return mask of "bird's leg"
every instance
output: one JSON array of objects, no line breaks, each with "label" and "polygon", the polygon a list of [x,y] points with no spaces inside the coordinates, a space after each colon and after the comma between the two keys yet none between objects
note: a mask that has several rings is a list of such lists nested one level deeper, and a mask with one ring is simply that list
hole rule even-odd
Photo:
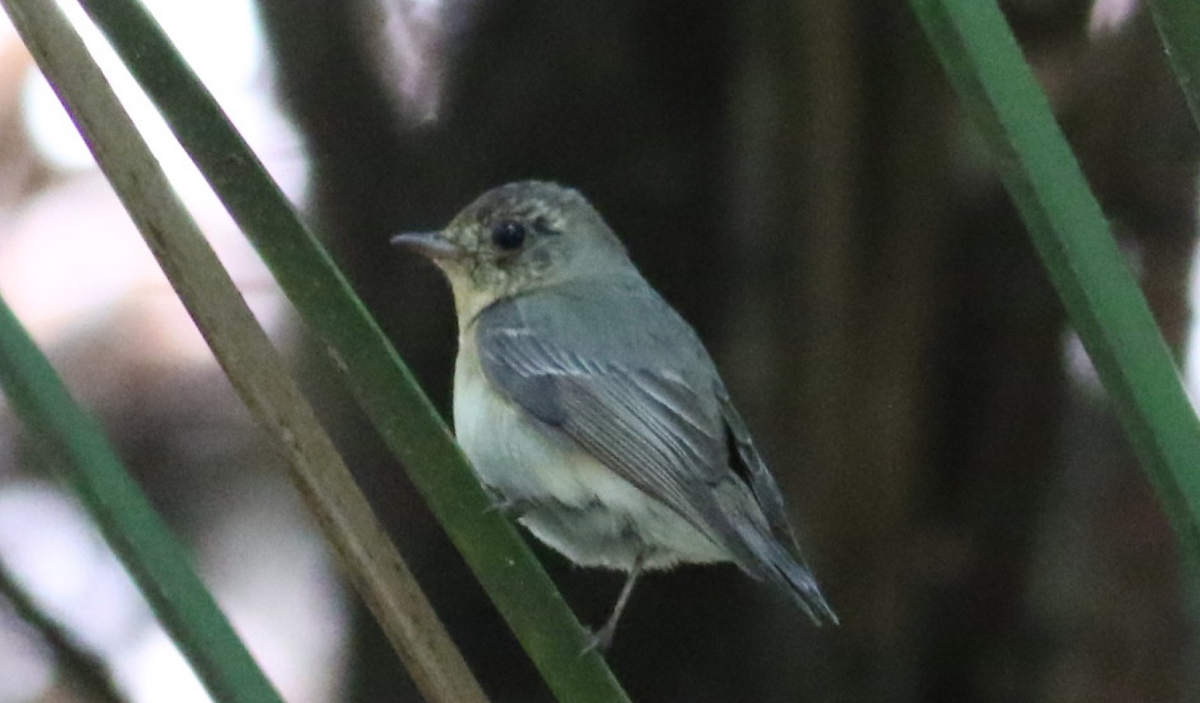
[{"label": "bird's leg", "polygon": [[596,649],[602,652],[607,650],[611,644],[619,619],[629,599],[643,568],[644,554],[639,554],[635,559],[625,583],[619,595],[611,614],[603,626],[592,634],[584,653]]}]

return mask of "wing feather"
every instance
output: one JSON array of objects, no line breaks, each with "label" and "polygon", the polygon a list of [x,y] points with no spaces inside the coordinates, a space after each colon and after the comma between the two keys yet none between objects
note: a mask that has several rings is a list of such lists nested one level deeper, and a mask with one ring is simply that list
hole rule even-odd
[{"label": "wing feather", "polygon": [[[658,325],[641,327],[622,323],[581,325],[581,318],[596,322],[636,312],[602,304],[609,291],[574,291],[565,302],[548,294],[498,301],[477,317],[476,340],[484,373],[503,394],[535,418],[572,441],[650,497],[666,505],[723,548],[748,575],[781,584],[816,621],[837,621],[799,555],[779,489],[758,453],[706,353],[690,329],[652,292],[627,297],[630,304],[653,306],[637,319],[654,320]],[[589,314],[564,322],[562,313],[590,306]]]},{"label": "wing feather", "polygon": [[[691,389],[682,376],[668,369],[648,368],[592,358],[565,349],[521,320],[515,306],[507,310],[489,310],[480,316],[477,341],[484,372],[499,389],[533,416],[567,435],[616,473],[653,498],[667,505],[724,548],[752,575],[765,576],[761,562],[727,513],[731,506],[721,504],[711,487],[738,478],[729,470],[725,431],[719,407]],[[736,510],[753,521],[753,506],[739,504]]]}]

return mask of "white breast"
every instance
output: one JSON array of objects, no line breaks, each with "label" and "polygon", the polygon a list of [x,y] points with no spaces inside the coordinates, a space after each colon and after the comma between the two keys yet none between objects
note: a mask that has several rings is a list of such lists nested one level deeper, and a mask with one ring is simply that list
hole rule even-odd
[{"label": "white breast", "polygon": [[547,494],[569,504],[581,504],[588,497],[572,472],[562,470],[561,466],[591,459],[572,451],[565,441],[555,442],[528,424],[533,420],[522,416],[521,411],[494,390],[484,375],[472,341],[463,340],[456,366],[454,390],[454,420],[458,440],[484,483],[509,500],[518,500]]}]

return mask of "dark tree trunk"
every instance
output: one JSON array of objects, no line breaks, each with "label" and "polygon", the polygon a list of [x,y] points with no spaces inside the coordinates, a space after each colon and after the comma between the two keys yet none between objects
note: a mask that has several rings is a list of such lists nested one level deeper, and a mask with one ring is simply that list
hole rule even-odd
[{"label": "dark tree trunk", "polygon": [[[446,60],[439,120],[421,125],[393,108],[358,27],[368,3],[260,0],[278,55],[283,88],[314,158],[313,216],[364,296],[435,400],[447,407],[454,343],[450,296],[432,266],[388,253],[387,236],[396,230],[434,228],[486,187],[521,178],[548,178],[580,187],[624,238],[641,269],[706,339],[789,498],[810,558],[844,624],[814,630],[787,603],[724,566],[649,577],[636,594],[610,659],[636,701],[1069,701],[1063,681],[1078,673],[1107,691],[1126,682],[1141,701],[1183,691],[1183,657],[1148,660],[1143,652],[1194,641],[1184,624],[1174,542],[1131,458],[1115,449],[1101,489],[1090,484],[1086,457],[1117,435],[1110,418],[1069,386],[1063,363],[1064,315],[1006,195],[972,143],[943,78],[907,8],[879,3],[765,0],[746,3],[501,1],[458,4]],[[1188,316],[1182,292],[1194,233],[1196,139],[1145,22],[1118,45],[1083,43],[1081,3],[1069,3],[1055,15],[1014,15],[1107,210],[1140,246],[1146,290],[1173,343],[1180,343]],[[416,497],[359,419],[342,420],[341,442],[474,668],[497,701],[549,699],[533,671]],[[1067,570],[1062,553],[1096,550],[1112,593],[1147,599],[1154,627],[1093,607],[1088,618],[1113,618],[1081,634],[1072,615],[1094,570]],[[369,625],[363,625],[357,671],[357,700],[412,699],[412,688]],[[585,622],[599,623],[619,586],[618,577],[573,569],[543,549],[546,562]],[[1111,682],[1097,661],[1138,668],[1136,675]],[[330,417],[354,413],[329,389]],[[1118,521],[1092,501],[1114,499]],[[1151,558],[1120,544],[1153,545]],[[1155,583],[1129,577],[1149,570]]]}]

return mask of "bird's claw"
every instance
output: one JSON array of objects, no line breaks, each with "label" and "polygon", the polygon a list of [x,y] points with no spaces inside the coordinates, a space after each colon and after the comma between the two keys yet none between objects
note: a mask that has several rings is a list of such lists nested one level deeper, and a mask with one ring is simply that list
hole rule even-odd
[{"label": "bird's claw", "polygon": [[615,627],[611,627],[616,623],[606,623],[605,626],[591,633],[588,637],[588,642],[580,654],[581,658],[594,651],[602,655],[608,651],[612,644]]},{"label": "bird's claw", "polygon": [[529,502],[517,499],[504,498],[500,497],[494,497],[491,503],[485,510],[485,514],[497,513],[506,517],[513,519],[519,518],[527,512],[529,508]]}]

